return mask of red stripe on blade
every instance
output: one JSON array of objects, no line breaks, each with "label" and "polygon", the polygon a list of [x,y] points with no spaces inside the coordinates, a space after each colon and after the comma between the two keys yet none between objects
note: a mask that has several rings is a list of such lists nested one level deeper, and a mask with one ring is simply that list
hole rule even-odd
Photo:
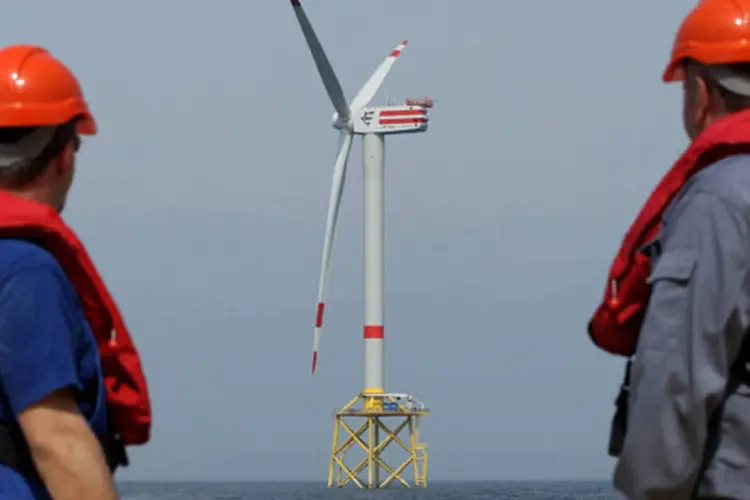
[{"label": "red stripe on blade", "polygon": [[321,302],[322,303],[318,303],[317,307],[316,320],[315,326],[319,328],[322,327],[324,310],[325,308],[325,303]]}]

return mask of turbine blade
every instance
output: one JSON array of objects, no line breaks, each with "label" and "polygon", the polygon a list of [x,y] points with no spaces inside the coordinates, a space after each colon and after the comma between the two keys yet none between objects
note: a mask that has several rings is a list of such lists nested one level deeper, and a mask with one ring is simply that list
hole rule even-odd
[{"label": "turbine blade", "polygon": [[349,120],[350,116],[349,107],[340,84],[308,18],[303,9],[299,0],[290,0],[292,6],[323,82],[326,90],[339,117],[345,120]]},{"label": "turbine blade", "polygon": [[335,161],[326,225],[321,270],[318,291],[318,299],[314,335],[313,352],[312,373],[314,374],[316,368],[324,313],[334,236],[345,182],[346,170],[348,159],[352,144],[353,134],[343,129],[340,134],[340,148]]},{"label": "turbine blade", "polygon": [[374,72],[352,101],[350,106],[351,110],[355,112],[369,103],[375,95],[381,86],[384,80],[394,65],[396,60],[407,44],[408,40],[405,40],[395,48]]}]

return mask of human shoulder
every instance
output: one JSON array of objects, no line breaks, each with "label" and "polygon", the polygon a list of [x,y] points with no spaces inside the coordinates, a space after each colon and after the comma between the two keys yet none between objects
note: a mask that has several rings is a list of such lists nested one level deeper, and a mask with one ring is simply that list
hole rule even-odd
[{"label": "human shoulder", "polygon": [[[655,275],[680,269],[685,276],[696,267],[712,266],[718,262],[729,271],[741,274],[750,272],[750,156],[743,158],[735,158],[733,162],[717,163],[709,168],[717,168],[696,181],[686,185],[664,213],[661,230],[658,239],[659,257],[654,270]],[[734,169],[736,165],[744,166],[744,170]],[[720,279],[720,273],[717,269],[715,279]]]},{"label": "human shoulder", "polygon": [[0,295],[11,293],[31,294],[35,296],[41,293],[49,296],[53,294],[63,300],[60,305],[71,311],[78,309],[80,305],[80,301],[72,283],[62,267],[51,252],[39,245],[23,239],[8,239],[0,238]]},{"label": "human shoulder", "polygon": [[44,271],[59,277],[64,277],[64,273],[61,266],[52,253],[43,247],[28,240],[17,238],[0,238],[0,283],[11,276],[20,273],[31,270]]},{"label": "human shoulder", "polygon": [[718,197],[735,209],[750,213],[750,154],[742,154],[729,156],[721,159],[708,166],[691,178],[684,188],[684,193],[688,195],[698,192],[708,195],[700,198]]},{"label": "human shoulder", "polygon": [[[750,224],[750,154],[735,154],[721,159],[709,165],[691,177],[685,184],[663,213],[662,222],[665,228],[676,225],[679,220],[686,221],[678,224],[688,229],[700,222],[712,227],[717,217],[729,217],[741,219],[734,222]],[[665,230],[663,236],[670,232]]]}]

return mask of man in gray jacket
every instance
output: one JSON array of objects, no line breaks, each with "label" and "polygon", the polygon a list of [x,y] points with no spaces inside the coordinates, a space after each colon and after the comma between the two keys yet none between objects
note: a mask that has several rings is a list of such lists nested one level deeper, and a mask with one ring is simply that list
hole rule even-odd
[{"label": "man in gray jacket", "polygon": [[[659,216],[659,231],[639,250],[650,259],[649,297],[640,327],[632,367],[627,408],[627,426],[614,474],[614,485],[621,497],[631,500],[750,499],[750,341],[747,334],[750,327],[750,0],[702,0],[688,15],[677,34],[671,60],[664,74],[664,81],[682,81],[684,98],[683,124],[692,143],[673,170],[681,168],[689,174]],[[615,318],[598,336],[617,335]]]}]

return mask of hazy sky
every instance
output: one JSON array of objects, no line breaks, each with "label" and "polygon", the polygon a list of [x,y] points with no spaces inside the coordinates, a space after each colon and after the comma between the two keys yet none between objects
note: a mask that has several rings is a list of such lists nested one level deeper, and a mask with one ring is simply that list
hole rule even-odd
[{"label": "hazy sky", "polygon": [[[390,50],[405,37],[411,41],[374,102],[427,95],[438,99],[427,134],[390,138],[387,144],[386,390],[413,393],[434,411],[421,425],[430,451],[430,479],[610,477],[613,461],[606,456],[609,424],[624,362],[595,349],[586,335],[586,324],[603,291],[605,274],[624,232],[657,180],[686,145],[681,123],[679,85],[665,86],[660,79],[678,23],[695,2],[570,0],[537,2],[428,0],[363,2],[312,0],[306,9],[348,96],[352,97]],[[152,393],[155,422],[151,444],[130,451],[133,465],[117,476],[123,479],[326,479],[333,422],[331,414],[363,388],[361,140],[354,142],[343,205],[318,372],[310,377],[310,354],[322,241],[337,135],[330,123],[333,112],[288,0],[150,2],[43,1],[4,4],[1,44],[34,43],[48,47],[78,74],[100,127],[100,135],[85,141],[66,217],[84,240],[123,310],[143,358]]]}]

